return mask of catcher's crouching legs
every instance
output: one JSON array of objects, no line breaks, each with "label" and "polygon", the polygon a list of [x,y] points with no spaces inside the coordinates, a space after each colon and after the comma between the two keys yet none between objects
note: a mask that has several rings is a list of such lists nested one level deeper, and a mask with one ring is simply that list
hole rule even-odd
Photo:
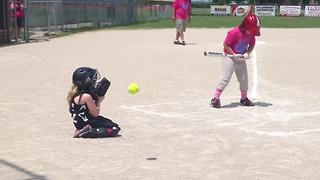
[{"label": "catcher's crouching legs", "polygon": [[115,123],[109,119],[102,116],[98,116],[97,119],[96,119],[92,122],[89,124],[92,126],[91,130],[86,133],[81,134],[81,136],[79,137],[86,138],[97,138],[112,137],[116,137],[121,129],[118,124]]},{"label": "catcher's crouching legs", "polygon": [[121,129],[118,127],[101,127],[99,128],[92,128],[91,131],[89,131],[80,135],[81,138],[101,138],[110,137],[114,137],[118,136],[118,134]]}]

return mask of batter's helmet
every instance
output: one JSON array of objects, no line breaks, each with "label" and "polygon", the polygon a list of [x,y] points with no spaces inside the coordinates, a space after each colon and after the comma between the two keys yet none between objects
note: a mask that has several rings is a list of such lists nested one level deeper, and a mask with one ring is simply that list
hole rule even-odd
[{"label": "batter's helmet", "polygon": [[245,30],[251,34],[255,36],[260,36],[260,25],[261,27],[260,21],[258,17],[259,16],[257,16],[252,13],[251,13],[246,16],[245,17],[242,22],[241,25],[244,29]]}]

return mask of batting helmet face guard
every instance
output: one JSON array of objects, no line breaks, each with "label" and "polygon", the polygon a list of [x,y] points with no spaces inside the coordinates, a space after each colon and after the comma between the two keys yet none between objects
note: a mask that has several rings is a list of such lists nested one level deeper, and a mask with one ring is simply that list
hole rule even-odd
[{"label": "batting helmet face guard", "polygon": [[100,77],[100,75],[97,69],[95,69],[87,67],[81,67],[79,68],[78,68],[74,71],[72,79],[74,85],[78,87],[79,89],[84,90],[89,90],[93,87],[94,87],[97,81]]},{"label": "batting helmet face guard", "polygon": [[261,26],[259,18],[255,15],[251,13],[247,15],[244,19],[242,23],[242,25],[245,30],[246,31],[250,34],[256,36],[260,36],[260,26]]}]

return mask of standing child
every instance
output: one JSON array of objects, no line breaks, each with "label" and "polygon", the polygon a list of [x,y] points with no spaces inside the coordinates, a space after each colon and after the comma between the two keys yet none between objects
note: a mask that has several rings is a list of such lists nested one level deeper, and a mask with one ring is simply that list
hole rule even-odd
[{"label": "standing child", "polygon": [[[172,20],[175,22],[176,26],[176,36],[174,42],[174,44],[180,44],[184,45],[186,44],[184,40],[184,33],[186,30],[187,21],[188,22],[190,22],[191,9],[191,5],[190,0],[174,0],[173,4],[172,5]],[[180,37],[181,41],[180,43],[179,39]]]},{"label": "standing child", "polygon": [[12,19],[13,23],[11,29],[11,33],[13,33],[13,29],[15,31],[14,34],[15,39],[20,39],[21,29],[24,28],[24,7],[23,0],[13,0],[10,2],[11,16],[14,18]]},{"label": "standing child", "polygon": [[[104,99],[104,95],[99,97],[96,92],[96,87],[97,81],[100,76],[99,72],[95,69],[87,67],[80,67],[75,70],[72,78],[73,84],[67,98],[69,106],[69,111],[73,120],[73,123],[76,129],[73,137],[76,138],[82,137],[83,138],[89,138],[112,137],[117,136],[119,131],[120,131],[120,127],[109,119],[99,115],[100,113],[100,107],[101,103]],[[107,81],[109,84],[110,86],[110,81]]]},{"label": "standing child", "polygon": [[227,86],[230,81],[233,72],[235,72],[238,81],[240,85],[240,89],[241,95],[240,103],[245,106],[254,106],[251,100],[247,97],[248,85],[248,78],[247,65],[245,59],[249,59],[250,54],[253,50],[255,46],[256,41],[255,36],[260,36],[260,21],[258,17],[252,13],[249,13],[243,20],[240,25],[231,29],[228,33],[224,41],[224,53],[231,55],[235,55],[235,57],[226,57],[223,62],[222,76],[220,81],[218,83],[215,92],[214,97],[211,101],[211,106],[215,108],[221,108],[220,97],[222,92]]}]

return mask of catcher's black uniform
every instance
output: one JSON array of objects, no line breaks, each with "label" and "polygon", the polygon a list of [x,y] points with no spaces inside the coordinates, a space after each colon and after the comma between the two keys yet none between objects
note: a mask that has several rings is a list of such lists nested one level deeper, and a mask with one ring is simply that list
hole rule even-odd
[{"label": "catcher's black uniform", "polygon": [[[109,119],[102,116],[94,117],[89,113],[89,110],[86,104],[79,105],[74,102],[74,100],[73,100],[69,108],[70,113],[73,120],[73,123],[77,130],[81,130],[83,128],[87,125],[89,125],[92,127],[91,131],[86,134],[86,137],[93,137],[91,138],[100,137],[107,137],[116,136],[120,130],[120,129],[119,125],[113,122]],[[87,92],[82,92],[77,95],[80,95],[84,93],[89,93]]]}]

